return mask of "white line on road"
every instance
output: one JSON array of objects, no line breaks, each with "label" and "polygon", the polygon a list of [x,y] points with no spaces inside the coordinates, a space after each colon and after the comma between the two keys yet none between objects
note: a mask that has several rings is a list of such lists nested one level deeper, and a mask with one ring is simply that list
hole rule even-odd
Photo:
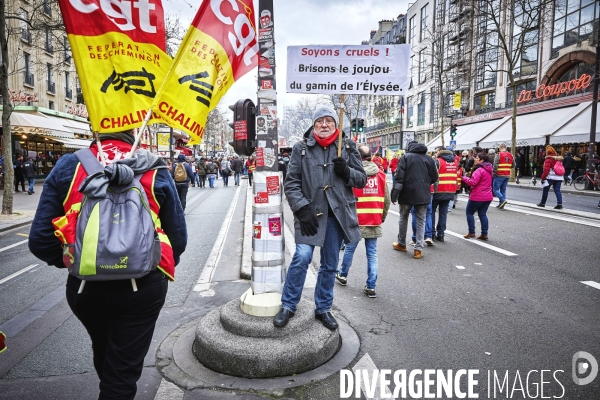
[{"label": "white line on road", "polygon": [[18,242],[15,243],[6,247],[2,248],[0,248],[0,252],[3,252],[10,249],[20,245],[28,242],[28,239],[25,239],[25,240]]},{"label": "white line on road", "polygon": [[239,198],[241,186],[238,186],[232,202],[224,220],[212,250],[202,271],[195,287],[194,286],[194,291],[202,292],[210,290],[210,283],[211,281],[221,256],[224,246],[225,241],[237,203]]},{"label": "white line on road", "polygon": [[383,386],[386,396],[382,396],[379,376],[377,375],[375,371],[380,372],[377,368],[370,356],[366,353],[353,367],[352,369],[356,376],[357,370],[362,371],[360,378],[360,387],[366,398],[369,400],[388,398],[392,398],[392,393],[389,388],[389,385]]},{"label": "white line on road", "polygon": [[463,270],[466,268],[463,266],[458,266],[457,264],[456,268],[459,269]]},{"label": "white line on road", "polygon": [[519,204],[509,204],[505,208],[505,210],[517,212],[534,216],[538,216],[556,220],[566,222],[574,223],[598,228],[600,226],[600,222],[596,219],[591,219],[584,214],[592,214],[582,212],[582,217],[575,216],[558,212],[555,213],[552,211],[541,212],[531,208],[523,206]]},{"label": "white line on road", "polygon": [[[447,230],[446,229],[445,233],[456,237],[476,245],[487,248],[491,250],[495,251],[508,256],[517,256],[518,254],[503,249],[478,240],[465,239],[462,234],[460,234]],[[389,210],[388,212],[400,216],[399,212]]]},{"label": "white line on road", "polygon": [[172,383],[162,379],[159,387],[155,396],[154,400],[179,400],[183,399],[185,392],[179,388],[179,387]]},{"label": "white line on road", "polygon": [[580,282],[589,286],[593,287],[597,289],[600,289],[600,283],[593,281],[582,281]]},{"label": "white line on road", "polygon": [[25,272],[34,268],[40,264],[33,264],[18,271],[0,280],[0,284],[2,284],[8,281]]}]

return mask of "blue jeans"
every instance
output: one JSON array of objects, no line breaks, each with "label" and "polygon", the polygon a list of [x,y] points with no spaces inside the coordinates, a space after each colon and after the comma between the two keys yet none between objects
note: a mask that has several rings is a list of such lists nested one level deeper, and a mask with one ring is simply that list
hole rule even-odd
[{"label": "blue jeans", "polygon": [[209,176],[208,174],[209,186],[212,188],[214,188],[215,174],[210,174]]},{"label": "blue jeans", "polygon": [[29,192],[34,192],[34,188],[35,178],[31,177],[33,178],[28,178],[29,188]]},{"label": "blue jeans", "polygon": [[240,183],[240,172],[234,172],[234,179],[235,185],[239,185]]},{"label": "blue jeans", "polygon": [[475,222],[474,215],[477,211],[481,224],[481,235],[487,236],[489,226],[488,219],[486,214],[491,201],[484,201],[486,202],[468,200],[466,208],[466,213],[469,232],[471,234],[475,234]]},{"label": "blue jeans", "polygon": [[549,184],[549,185],[543,188],[543,191],[541,203],[545,204],[547,200],[550,188],[553,187],[553,189],[557,199],[557,205],[562,205],[562,195],[560,189],[562,181],[560,180],[547,180]]},{"label": "blue jeans", "polygon": [[494,194],[498,197],[500,203],[504,202],[506,199],[506,190],[509,179],[509,177],[499,176],[497,176],[493,178],[493,190]]},{"label": "blue jeans", "polygon": [[[377,238],[364,238],[367,258],[367,271],[368,277],[366,283],[367,289],[375,289],[378,272],[377,242]],[[340,270],[340,275],[346,277],[348,275],[352,262],[354,253],[358,245],[358,242],[347,244],[344,253]]]},{"label": "blue jeans", "polygon": [[[425,233],[424,238],[432,238],[433,236],[432,210],[432,204],[431,200],[427,207],[426,219],[425,222]],[[411,236],[412,241],[416,243],[416,237],[417,225],[415,211],[414,212],[414,205],[411,209],[412,237]]]},{"label": "blue jeans", "polygon": [[[333,291],[336,273],[339,261],[340,244],[344,239],[343,231],[335,217],[329,217],[327,221],[325,240],[320,252],[320,263],[314,295],[315,303],[315,313],[318,314],[329,312],[332,306],[333,300]],[[293,257],[288,269],[281,299],[282,307],[292,312],[296,312],[296,307],[300,300],[308,268],[313,256],[314,246],[306,244],[297,244]]]},{"label": "blue jeans", "polygon": [[[439,200],[433,199],[431,207],[432,210],[431,215],[431,224],[438,237],[444,237],[444,233],[446,229],[446,224],[448,211],[450,206],[450,200]],[[439,205],[439,221],[436,227],[435,221],[436,219],[435,214],[438,208]]]},{"label": "blue jeans", "polygon": [[228,180],[229,176],[227,174],[223,174],[222,172],[222,176],[225,187],[226,186],[228,185]]}]

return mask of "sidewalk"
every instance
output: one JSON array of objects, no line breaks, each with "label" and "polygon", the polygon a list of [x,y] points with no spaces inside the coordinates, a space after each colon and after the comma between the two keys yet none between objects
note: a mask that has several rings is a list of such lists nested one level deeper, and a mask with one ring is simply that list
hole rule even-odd
[{"label": "sidewalk", "polygon": [[[13,199],[13,215],[4,215],[0,214],[0,232],[27,225],[32,221],[35,214],[43,187],[43,183],[41,182],[34,185],[34,194],[30,195],[26,192],[15,192]],[[4,190],[0,190],[0,204],[2,203]]]},{"label": "sidewalk", "polygon": [[[532,176],[524,176],[519,179],[519,185],[515,182],[508,182],[509,187],[515,187],[540,191],[541,193],[542,189],[540,186],[540,178],[536,178],[536,185],[534,186],[531,182]],[[580,191],[575,189],[574,185],[566,185],[563,183],[560,188],[562,193],[569,193],[582,195],[587,196],[591,196],[600,197],[600,191],[590,190],[584,190]]]}]

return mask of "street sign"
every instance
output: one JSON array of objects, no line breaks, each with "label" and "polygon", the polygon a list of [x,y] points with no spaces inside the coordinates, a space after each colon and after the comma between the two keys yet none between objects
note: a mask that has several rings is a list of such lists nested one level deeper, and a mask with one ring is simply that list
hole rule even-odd
[{"label": "street sign", "polygon": [[456,147],[456,140],[450,140],[450,145],[454,150]]}]

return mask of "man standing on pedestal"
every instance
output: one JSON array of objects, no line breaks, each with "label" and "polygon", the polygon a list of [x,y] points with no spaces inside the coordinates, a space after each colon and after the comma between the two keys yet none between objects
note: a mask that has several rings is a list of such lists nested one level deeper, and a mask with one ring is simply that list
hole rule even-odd
[{"label": "man standing on pedestal", "polygon": [[[272,321],[276,327],[284,327],[295,314],[297,305],[300,301],[308,267],[311,261],[315,246],[320,246],[320,266],[314,293],[315,303],[315,315],[328,329],[335,330],[338,326],[337,322],[330,312],[333,301],[333,291],[339,258],[340,243],[358,242],[361,237],[359,229],[353,188],[363,188],[366,183],[366,175],[354,141],[346,139],[338,127],[338,117],[331,107],[321,106],[313,113],[313,126],[305,133],[303,141],[297,143],[293,148],[284,185],[285,193],[294,216],[296,249],[289,267],[282,295],[282,308]],[[337,157],[339,134],[343,136],[341,157]]]}]

